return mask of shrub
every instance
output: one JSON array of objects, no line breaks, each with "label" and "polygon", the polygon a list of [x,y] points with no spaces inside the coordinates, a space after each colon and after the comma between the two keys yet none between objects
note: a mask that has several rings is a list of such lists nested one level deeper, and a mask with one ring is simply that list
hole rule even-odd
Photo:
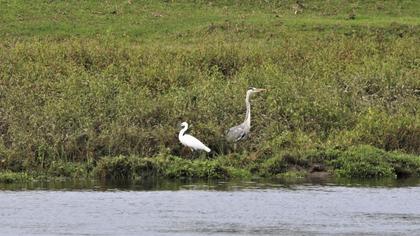
[{"label": "shrub", "polygon": [[420,157],[413,155],[406,154],[398,152],[391,152],[389,161],[392,166],[397,177],[411,177],[413,176],[420,177]]},{"label": "shrub", "polygon": [[361,146],[354,147],[342,153],[337,159],[332,161],[333,164],[336,169],[335,173],[340,177],[357,178],[368,178],[391,177],[395,177],[395,173],[392,165],[388,162],[390,155],[386,152],[382,150],[372,147],[372,146],[363,145]]}]

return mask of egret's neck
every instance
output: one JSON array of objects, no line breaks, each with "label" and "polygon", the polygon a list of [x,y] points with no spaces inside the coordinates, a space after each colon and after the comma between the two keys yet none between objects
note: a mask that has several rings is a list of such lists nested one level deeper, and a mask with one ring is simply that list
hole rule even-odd
[{"label": "egret's neck", "polygon": [[249,127],[251,124],[251,107],[249,99],[250,101],[250,93],[247,93],[245,101],[246,105],[246,115],[244,123],[246,123]]},{"label": "egret's neck", "polygon": [[179,134],[179,138],[181,138],[184,134],[188,128],[187,126],[185,127],[184,128],[180,130]]}]

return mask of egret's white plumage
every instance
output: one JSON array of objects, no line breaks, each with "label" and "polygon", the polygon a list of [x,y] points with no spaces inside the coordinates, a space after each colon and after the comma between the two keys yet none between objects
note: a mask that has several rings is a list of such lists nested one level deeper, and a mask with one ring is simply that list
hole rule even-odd
[{"label": "egret's white plumage", "polygon": [[188,124],[187,122],[183,122],[181,125],[182,128],[180,132],[179,133],[179,139],[181,143],[185,146],[190,148],[192,151],[197,150],[203,150],[207,152],[210,152],[211,150],[199,140],[196,138],[188,134],[185,134],[185,133],[188,128]]}]

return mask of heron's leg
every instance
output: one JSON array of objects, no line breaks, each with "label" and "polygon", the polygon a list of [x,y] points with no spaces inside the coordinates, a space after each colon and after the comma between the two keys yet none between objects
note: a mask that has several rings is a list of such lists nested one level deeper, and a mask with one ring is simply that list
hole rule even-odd
[{"label": "heron's leg", "polygon": [[235,142],[233,146],[233,151],[236,152],[237,147],[237,143]]}]

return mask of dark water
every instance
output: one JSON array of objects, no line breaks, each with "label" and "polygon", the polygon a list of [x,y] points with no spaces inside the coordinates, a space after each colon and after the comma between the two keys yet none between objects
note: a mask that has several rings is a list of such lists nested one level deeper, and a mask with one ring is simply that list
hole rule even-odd
[{"label": "dark water", "polygon": [[255,182],[218,182],[214,183],[200,182],[189,183],[185,182],[152,181],[144,183],[130,184],[107,184],[91,182],[43,183],[20,185],[0,185],[0,235],[420,235],[420,180],[406,180],[404,181],[358,182],[314,182],[292,183],[275,181]]}]

